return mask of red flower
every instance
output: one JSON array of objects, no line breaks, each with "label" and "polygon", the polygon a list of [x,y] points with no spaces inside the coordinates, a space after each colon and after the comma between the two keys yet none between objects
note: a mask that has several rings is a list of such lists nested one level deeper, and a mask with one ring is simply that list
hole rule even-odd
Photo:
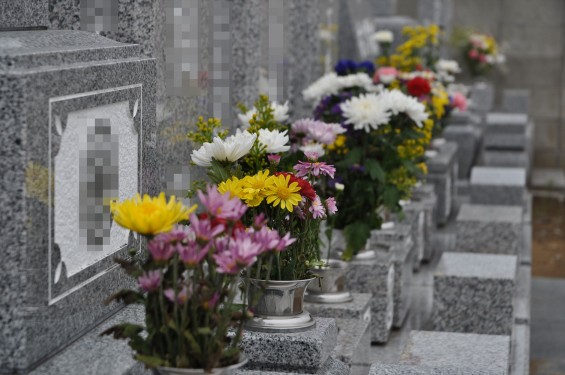
[{"label": "red flower", "polygon": [[302,196],[307,198],[313,201],[316,197],[316,193],[311,184],[307,181],[301,178],[296,177],[294,174],[286,172],[276,172],[275,175],[279,175],[290,176],[289,183],[296,182],[300,188],[299,194]]},{"label": "red flower", "polygon": [[431,91],[431,86],[428,80],[424,78],[420,77],[416,77],[407,82],[407,89],[409,94],[413,96],[418,97],[429,94]]}]

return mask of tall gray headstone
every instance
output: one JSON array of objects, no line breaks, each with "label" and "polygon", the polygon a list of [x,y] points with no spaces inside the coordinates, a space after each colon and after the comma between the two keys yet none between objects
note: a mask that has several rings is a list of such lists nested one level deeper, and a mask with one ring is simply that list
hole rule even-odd
[{"label": "tall gray headstone", "polygon": [[2,302],[0,306],[0,368],[13,372],[24,372],[105,319],[120,307],[115,304],[104,306],[103,300],[122,287],[133,286],[111,259],[115,256],[126,256],[128,248],[142,249],[139,241],[126,230],[112,222],[109,207],[110,200],[129,198],[137,192],[155,194],[158,190],[156,171],[155,86],[155,61],[140,56],[139,46],[122,44],[88,32],[45,30],[0,32],[0,94],[2,126],[0,169],[4,177],[0,181],[2,213],[0,239],[4,245],[4,260],[0,266],[4,279],[1,288]]}]

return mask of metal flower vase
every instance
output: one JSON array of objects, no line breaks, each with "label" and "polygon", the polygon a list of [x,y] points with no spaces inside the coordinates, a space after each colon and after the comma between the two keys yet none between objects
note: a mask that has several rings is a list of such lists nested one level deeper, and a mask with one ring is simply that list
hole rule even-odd
[{"label": "metal flower vase", "polygon": [[251,279],[249,286],[248,302],[254,314],[253,318],[247,321],[245,326],[249,331],[270,332],[298,332],[308,330],[314,327],[315,321],[309,313],[303,309],[305,292],[308,285],[314,278],[309,279],[288,281],[270,281]]},{"label": "metal flower vase", "polygon": [[236,370],[242,367],[247,364],[248,360],[246,356],[241,352],[240,357],[238,362],[232,365],[224,367],[218,368],[213,368],[211,372],[207,372],[203,369],[178,368],[164,367],[158,367],[153,370],[154,375],[231,375],[235,374]]},{"label": "metal flower vase", "polygon": [[344,261],[334,259],[330,259],[327,266],[313,268],[311,271],[319,277],[308,285],[305,301],[317,303],[341,303],[353,301],[353,297],[349,290],[347,290],[346,283],[346,272],[348,267],[348,263]]}]

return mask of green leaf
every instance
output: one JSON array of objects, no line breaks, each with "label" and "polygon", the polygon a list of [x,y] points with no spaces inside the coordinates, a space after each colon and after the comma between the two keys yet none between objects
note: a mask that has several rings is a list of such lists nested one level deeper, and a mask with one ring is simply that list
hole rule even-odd
[{"label": "green leaf", "polygon": [[133,339],[139,337],[139,333],[141,333],[144,329],[142,326],[134,324],[128,323],[124,323],[115,325],[102,332],[99,336],[112,335],[116,339]]},{"label": "green leaf", "polygon": [[211,335],[212,333],[212,329],[211,331],[210,327],[200,327],[202,328],[198,328],[197,333],[200,335]]},{"label": "green leaf", "polygon": [[124,302],[126,305],[138,303],[143,304],[145,301],[145,296],[141,293],[131,290],[121,290],[107,298],[104,302],[105,304],[109,304],[113,301]]},{"label": "green leaf", "polygon": [[396,188],[392,186],[388,186],[384,189],[383,196],[383,203],[389,208],[395,209],[398,204],[400,200],[400,194]]},{"label": "green leaf", "polygon": [[358,147],[355,147],[349,151],[344,159],[335,165],[342,168],[346,168],[352,165],[360,163],[363,152],[362,148]]},{"label": "green leaf", "polygon": [[363,220],[347,225],[344,229],[344,235],[347,244],[346,249],[342,257],[344,260],[348,261],[362,249],[365,245],[370,236],[370,232],[371,228],[368,222]]},{"label": "green leaf", "polygon": [[201,355],[202,353],[202,351],[198,343],[195,339],[193,335],[187,330],[188,331],[184,331],[184,336],[188,341],[190,345],[192,351],[197,355]]},{"label": "green leaf", "polygon": [[222,164],[218,161],[214,159],[213,159],[211,163],[210,172],[209,170],[208,175],[213,183],[218,184],[230,178],[230,174]]},{"label": "green leaf", "polygon": [[147,355],[135,354],[134,357],[137,360],[143,363],[148,367],[150,368],[154,368],[158,366],[164,366],[168,365],[167,361],[163,359],[156,357]]},{"label": "green leaf", "polygon": [[365,166],[367,169],[372,180],[377,180],[382,183],[385,183],[386,175],[384,171],[378,161],[374,159],[367,159],[365,162]]}]

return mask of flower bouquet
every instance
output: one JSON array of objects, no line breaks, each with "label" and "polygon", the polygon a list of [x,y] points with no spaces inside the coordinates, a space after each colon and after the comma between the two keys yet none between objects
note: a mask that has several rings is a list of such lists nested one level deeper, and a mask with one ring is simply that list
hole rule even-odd
[{"label": "flower bouquet", "polygon": [[128,340],[137,360],[149,367],[157,368],[161,374],[180,373],[178,369],[201,369],[202,373],[215,369],[243,365],[245,361],[240,352],[243,323],[252,316],[245,303],[237,303],[236,298],[239,292],[245,297],[248,290],[249,279],[245,279],[240,283],[240,274],[251,269],[259,257],[266,257],[285,250],[292,241],[287,235],[283,239],[277,231],[269,229],[261,218],[256,218],[251,226],[247,226],[241,221],[248,208],[241,201],[219,193],[215,188],[209,187],[206,192],[198,191],[203,210],[200,214],[193,213],[196,207],[186,208],[173,197],[167,202],[163,193],[159,197],[139,196],[121,203],[113,202],[111,208],[114,222],[147,238],[148,258],[133,255],[131,259],[117,260],[127,274],[137,279],[140,287],[136,290],[122,290],[108,299],[129,304],[142,304],[145,308],[145,326],[123,322],[106,330],[102,335],[112,335],[116,338]]},{"label": "flower bouquet", "polygon": [[[333,176],[334,170],[332,166],[317,162],[317,153],[308,153],[309,160],[290,164],[295,156],[289,153],[290,148],[287,124],[281,124],[276,117],[276,107],[264,95],[258,99],[252,111],[243,108],[245,129],[223,140],[218,135],[193,152],[192,159],[195,164],[208,168],[209,175],[221,193],[229,193],[231,197],[240,199],[248,208],[247,221],[253,216],[263,217],[266,225],[279,231],[281,235],[291,236],[296,239],[286,250],[268,258],[260,257],[256,265],[250,270],[252,289],[251,304],[259,318],[247,324],[254,329],[282,329],[310,327],[314,322],[308,314],[302,311],[302,306],[291,299],[266,302],[275,295],[288,296],[288,292],[299,297],[314,276],[313,268],[322,265],[319,250],[319,225],[327,216],[336,212],[335,201],[330,197],[322,201],[314,187],[315,182],[325,176]],[[295,318],[285,320],[285,326],[276,325],[276,315],[281,311]],[[250,143],[235,146],[230,137],[245,137]],[[238,152],[232,154],[221,150],[229,150],[233,143]],[[287,309],[281,309],[281,303],[290,303]]]},{"label": "flower bouquet", "polygon": [[473,77],[482,77],[487,75],[492,69],[505,63],[505,56],[500,53],[498,45],[495,39],[489,35],[466,30],[458,33],[464,35],[458,39],[465,60]]},{"label": "flower bouquet", "polygon": [[[335,194],[340,208],[335,218],[329,224],[335,228],[342,229],[347,243],[342,259],[349,260],[365,247],[370,235],[371,230],[380,228],[382,218],[377,210],[384,206],[391,210],[400,210],[399,201],[408,194],[420,170],[418,166],[423,162],[423,150],[414,158],[411,143],[425,137],[420,131],[428,117],[424,106],[416,99],[406,95],[398,90],[388,90],[374,85],[364,85],[361,80],[352,80],[354,84],[345,86],[338,81],[323,77],[304,91],[305,99],[314,99],[316,106],[314,111],[315,119],[340,123],[347,132],[337,135],[334,144],[327,146],[327,160],[334,162],[337,169],[335,178],[328,186],[327,192]],[[357,71],[350,75],[359,75]]]}]

